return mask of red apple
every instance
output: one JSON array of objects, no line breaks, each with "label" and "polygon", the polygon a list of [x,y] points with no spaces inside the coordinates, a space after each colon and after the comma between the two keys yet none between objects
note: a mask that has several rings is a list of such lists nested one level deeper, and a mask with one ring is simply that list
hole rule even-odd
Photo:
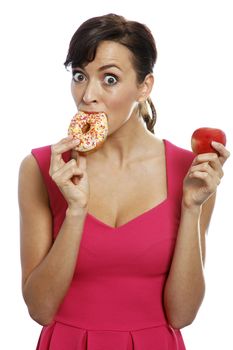
[{"label": "red apple", "polygon": [[224,132],[222,130],[215,128],[202,127],[194,131],[191,138],[191,145],[192,149],[195,154],[207,153],[214,152],[218,154],[218,152],[211,146],[211,142],[214,141],[221,143],[225,146],[226,144],[226,136]]}]

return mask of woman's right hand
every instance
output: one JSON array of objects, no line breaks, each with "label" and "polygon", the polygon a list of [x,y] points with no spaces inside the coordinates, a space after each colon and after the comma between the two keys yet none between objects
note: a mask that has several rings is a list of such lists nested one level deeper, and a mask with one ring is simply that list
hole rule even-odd
[{"label": "woman's right hand", "polygon": [[49,173],[53,180],[57,185],[62,193],[68,204],[68,208],[75,210],[83,209],[87,209],[89,197],[89,185],[88,178],[86,170],[86,156],[83,156],[75,152],[77,155],[77,159],[72,159],[66,163],[62,157],[62,153],[73,149],[77,146],[80,141],[78,140],[74,140],[70,135],[60,141],[56,144],[52,145],[51,150],[51,159]]}]

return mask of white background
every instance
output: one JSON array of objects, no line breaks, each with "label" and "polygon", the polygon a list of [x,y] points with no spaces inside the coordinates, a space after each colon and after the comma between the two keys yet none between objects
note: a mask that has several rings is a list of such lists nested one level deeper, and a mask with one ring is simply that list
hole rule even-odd
[{"label": "white background", "polygon": [[[17,186],[18,170],[21,160],[34,148],[56,142],[66,135],[68,124],[75,111],[75,106],[70,93],[70,75],[63,67],[70,39],[77,27],[87,18],[112,12],[123,15],[129,19],[141,21],[150,27],[155,37],[158,51],[158,59],[155,68],[155,85],[152,95],[158,114],[156,130],[157,136],[165,138],[182,147],[190,149],[190,138],[193,130],[201,126],[219,127],[226,132],[228,140],[228,149],[232,151],[233,83],[233,50],[232,39],[233,27],[231,1],[198,0],[194,1],[183,0],[169,1],[164,0],[133,3],[122,1],[49,1],[41,0],[36,2],[27,0],[15,1],[7,0],[0,10],[1,60],[0,68],[1,100],[0,106],[1,124],[1,243],[0,266],[1,270],[0,309],[1,348],[31,350],[35,349],[41,327],[30,319],[21,295],[19,244],[19,226],[17,196]],[[198,315],[192,325],[182,330],[187,350],[233,349],[231,316],[233,311],[232,256],[232,185],[231,181],[233,177],[232,158],[225,165],[225,176],[219,188],[217,201],[207,240],[206,281],[207,286],[206,295]]]}]

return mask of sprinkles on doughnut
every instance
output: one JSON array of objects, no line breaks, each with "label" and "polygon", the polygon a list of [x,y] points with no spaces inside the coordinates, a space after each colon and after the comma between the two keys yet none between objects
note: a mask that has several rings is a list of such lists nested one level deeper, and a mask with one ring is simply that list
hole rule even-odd
[{"label": "sprinkles on doughnut", "polygon": [[101,147],[107,137],[108,131],[108,122],[106,114],[103,112],[94,112],[78,111],[74,116],[71,121],[68,130],[68,135],[72,135],[74,139],[80,139],[80,144],[73,149],[79,152],[84,152],[85,154],[89,154],[95,151]]}]

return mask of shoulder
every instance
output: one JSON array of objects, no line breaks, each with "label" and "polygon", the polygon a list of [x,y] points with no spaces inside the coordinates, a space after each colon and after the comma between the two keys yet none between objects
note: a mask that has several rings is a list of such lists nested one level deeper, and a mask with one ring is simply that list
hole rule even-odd
[{"label": "shoulder", "polygon": [[169,160],[170,164],[172,164],[173,168],[177,170],[177,172],[184,173],[186,173],[189,168],[191,165],[195,157],[195,154],[191,151],[189,150],[176,145],[170,141],[166,140],[164,140],[166,147],[167,153],[167,157]]},{"label": "shoulder", "polygon": [[39,148],[34,148],[31,150],[31,154],[36,160],[40,167],[41,164],[48,165],[50,161],[51,153],[51,145],[45,145],[47,146],[37,147]]},{"label": "shoulder", "polygon": [[168,145],[168,149],[169,147],[171,153],[175,156],[180,157],[184,157],[186,159],[194,159],[195,155],[192,151],[174,144],[174,143],[170,141],[165,139],[164,142]]},{"label": "shoulder", "polygon": [[44,184],[43,175],[41,172],[37,162],[35,158],[32,154],[27,154],[29,155],[25,156],[20,165],[18,177],[18,195],[20,207],[25,207],[26,203],[31,201],[36,196],[39,198],[44,198],[47,203],[48,199],[45,183]]},{"label": "shoulder", "polygon": [[46,162],[46,159],[49,159],[51,151],[50,152],[51,147],[49,146],[43,146],[45,147],[33,148],[31,152],[22,159],[19,170],[19,175],[24,177],[27,178],[32,176],[36,174],[34,173],[38,173],[41,171],[39,171],[41,167],[41,163]]},{"label": "shoulder", "polygon": [[30,154],[27,155],[22,159],[19,170],[19,179],[20,183],[29,182],[33,182],[41,179],[41,175],[45,175],[43,174],[48,171],[50,163],[51,147],[49,144],[48,146],[46,146],[35,148],[32,149]]},{"label": "shoulder", "polygon": [[51,145],[46,145],[48,146],[37,147],[39,148],[33,148],[30,153],[23,158],[21,162],[21,167],[26,167],[31,165],[36,164],[35,160],[42,159],[42,158],[46,159],[46,158],[50,157],[51,153]]},{"label": "shoulder", "polygon": [[171,156],[175,157],[176,160],[187,162],[192,162],[195,157],[195,154],[191,151],[187,149],[176,145],[170,141],[166,140],[164,140],[165,144],[166,144],[168,149]]},{"label": "shoulder", "polygon": [[51,145],[46,145],[44,146],[39,147],[35,148],[32,148],[31,153],[34,154],[34,153],[36,154],[41,153],[39,154],[44,154],[51,153]]}]

